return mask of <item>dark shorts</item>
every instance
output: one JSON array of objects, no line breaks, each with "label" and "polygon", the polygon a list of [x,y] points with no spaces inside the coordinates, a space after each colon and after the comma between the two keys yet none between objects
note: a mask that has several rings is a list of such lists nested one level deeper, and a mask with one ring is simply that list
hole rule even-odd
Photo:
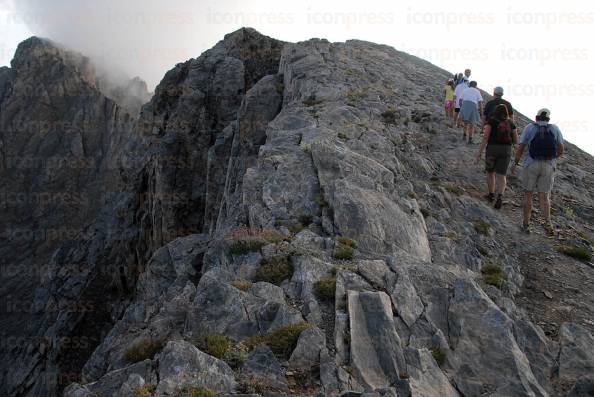
[{"label": "dark shorts", "polygon": [[485,170],[489,173],[495,172],[495,173],[506,176],[509,165],[511,158],[512,150],[510,145],[496,145],[491,144],[486,147],[485,164]]},{"label": "dark shorts", "polygon": [[458,113],[460,112],[460,108],[455,108],[455,112]]}]

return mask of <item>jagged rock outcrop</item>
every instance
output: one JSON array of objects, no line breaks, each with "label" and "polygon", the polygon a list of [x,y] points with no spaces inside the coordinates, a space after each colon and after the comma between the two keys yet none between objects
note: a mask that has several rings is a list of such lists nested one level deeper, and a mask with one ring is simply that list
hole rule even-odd
[{"label": "jagged rock outcrop", "polygon": [[[128,116],[122,136],[108,130],[106,139],[127,144],[106,152],[117,165],[117,172],[98,176],[100,182],[121,189],[86,216],[91,225],[71,243],[47,247],[54,253],[35,294],[36,302],[50,303],[61,297],[98,304],[86,313],[41,307],[33,321],[40,337],[94,337],[85,350],[58,345],[11,349],[11,357],[23,365],[2,368],[3,393],[12,396],[57,396],[65,387],[37,380],[71,371],[78,375],[65,391],[67,397],[92,395],[129,396],[144,385],[157,397],[173,395],[185,387],[202,386],[224,394],[419,396],[543,396],[587,393],[593,360],[591,328],[570,323],[560,326],[558,340],[539,325],[523,299],[527,262],[522,247],[534,245],[551,256],[552,243],[540,235],[521,237],[508,210],[497,212],[479,198],[483,176],[466,166],[474,154],[455,143],[456,133],[442,124],[440,84],[451,74],[386,46],[357,41],[334,43],[316,39],[300,43],[284,43],[261,35],[252,29],[240,29],[197,58],[178,65],[167,74],[137,120]],[[591,223],[592,177],[591,158],[572,147],[566,170],[561,166],[559,183],[576,198],[572,205]],[[7,98],[20,69],[0,69],[0,98]],[[481,271],[487,264],[501,269],[501,279],[487,283]],[[73,86],[84,85],[89,73],[79,67]],[[1,104],[0,120],[11,118],[16,111]],[[594,276],[586,265],[579,269],[584,281]],[[94,90],[99,101],[113,103]],[[575,230],[587,229],[573,219]],[[590,309],[581,307],[585,319]]]}]

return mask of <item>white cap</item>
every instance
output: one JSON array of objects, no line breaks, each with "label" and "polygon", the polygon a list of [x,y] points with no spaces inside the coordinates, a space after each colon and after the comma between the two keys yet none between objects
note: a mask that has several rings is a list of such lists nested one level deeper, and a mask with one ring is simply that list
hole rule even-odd
[{"label": "white cap", "polygon": [[537,112],[537,116],[542,117],[550,118],[550,110],[546,108],[542,108]]}]

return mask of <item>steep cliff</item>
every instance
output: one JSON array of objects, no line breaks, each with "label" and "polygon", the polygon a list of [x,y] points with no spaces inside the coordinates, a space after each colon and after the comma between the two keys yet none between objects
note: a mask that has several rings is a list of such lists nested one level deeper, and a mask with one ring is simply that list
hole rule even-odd
[{"label": "steep cliff", "polygon": [[[447,127],[441,111],[441,84],[451,73],[388,47],[360,41],[333,43],[317,39],[295,44],[276,41],[248,28],[229,34],[211,50],[170,70],[136,120],[99,92],[84,61],[36,38],[22,44],[11,69],[0,69],[0,116],[3,159],[28,156],[92,159],[93,169],[53,170],[43,166],[25,169],[19,161],[1,171],[0,184],[13,192],[86,194],[89,201],[49,208],[8,203],[2,207],[2,224],[45,231],[59,225],[80,231],[66,241],[23,242],[9,232],[0,247],[6,264],[22,270],[3,277],[1,294],[27,310],[2,312],[3,333],[13,341],[2,344],[1,393],[12,396],[49,396],[63,393],[67,396],[131,396],[143,387],[158,396],[175,395],[183,388],[202,386],[221,394],[300,395],[358,393],[395,396],[547,396],[588,389],[594,364],[593,267],[557,252],[560,246],[579,246],[591,253],[594,199],[592,158],[571,145],[560,166],[554,194],[557,237],[548,239],[542,232],[523,236],[518,228],[520,187],[513,177],[503,210],[494,210],[481,196],[484,175],[472,162],[476,148],[459,142],[459,133]],[[87,120],[71,132],[24,130],[21,123],[37,118],[48,122]],[[39,98],[21,98],[27,86],[44,87]]]}]

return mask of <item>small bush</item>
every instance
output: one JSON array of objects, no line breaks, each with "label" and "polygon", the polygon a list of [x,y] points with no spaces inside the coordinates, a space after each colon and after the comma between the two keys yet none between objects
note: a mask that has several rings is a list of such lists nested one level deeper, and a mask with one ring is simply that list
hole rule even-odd
[{"label": "small bush", "polygon": [[244,227],[237,229],[226,237],[226,241],[229,251],[233,255],[244,255],[249,253],[259,251],[264,246],[268,244],[276,244],[283,241],[283,236],[279,233],[273,230],[265,229],[251,229]]},{"label": "small bush", "polygon": [[265,344],[276,354],[288,357],[295,347],[299,337],[302,332],[312,327],[312,325],[306,322],[301,322],[299,323],[287,325],[276,329],[265,334],[257,335],[250,338],[246,341],[246,345],[251,349],[259,344]]},{"label": "small bush", "polygon": [[350,247],[354,249],[357,248],[357,244],[356,241],[347,237],[341,236],[340,236],[336,238],[336,241],[346,246]]},{"label": "small bush", "polygon": [[194,345],[200,350],[210,355],[219,359],[222,359],[228,351],[230,347],[230,340],[227,336],[218,334],[213,334],[200,337],[193,341]]},{"label": "small bush", "polygon": [[381,114],[381,115],[385,124],[394,124],[396,123],[397,115],[397,111],[394,107],[390,107],[385,111]]},{"label": "small bush", "polygon": [[443,186],[445,190],[449,192],[458,196],[464,194],[464,189],[459,186],[456,185],[451,183],[444,183]]},{"label": "small bush", "polygon": [[324,300],[331,301],[335,299],[336,283],[336,278],[332,277],[333,278],[328,278],[322,279],[318,281],[314,284],[314,288],[316,293],[318,297]]},{"label": "small bush", "polygon": [[252,283],[251,282],[247,280],[239,279],[240,280],[235,280],[230,284],[234,287],[244,292],[248,290],[252,287]]},{"label": "small bush", "polygon": [[290,257],[285,255],[273,256],[275,257],[264,258],[261,262],[255,274],[255,280],[268,282],[279,286],[285,279],[291,278],[294,270],[293,266],[290,262]]},{"label": "small bush", "polygon": [[588,248],[580,246],[565,246],[560,248],[560,252],[566,255],[582,261],[589,261],[593,258]]},{"label": "small bush", "polygon": [[232,345],[223,358],[224,361],[233,369],[237,369],[241,367],[245,362],[248,358],[248,354],[247,347],[244,343],[237,343],[239,344]]},{"label": "small bush", "polygon": [[491,226],[489,223],[481,219],[479,219],[474,222],[474,227],[476,231],[480,234],[487,236],[490,234]]},{"label": "small bush", "polygon": [[309,97],[302,101],[305,106],[311,107],[322,103],[324,101],[317,99],[316,95],[312,93]]},{"label": "small bush", "polygon": [[406,372],[402,372],[400,373],[399,374],[399,378],[405,380],[410,378],[410,375]]},{"label": "small bush", "polygon": [[420,208],[420,211],[424,218],[428,218],[428,217],[432,216],[432,212],[429,209],[425,208]]},{"label": "small bush", "polygon": [[489,285],[492,285],[498,288],[501,288],[507,279],[507,277],[503,270],[498,264],[489,263],[481,268],[481,273],[483,274],[485,283]]},{"label": "small bush", "polygon": [[445,362],[446,356],[446,350],[440,347],[433,347],[431,350],[433,357],[438,365],[439,366],[441,367]]},{"label": "small bush", "polygon": [[126,362],[132,363],[136,363],[142,361],[146,359],[152,359],[157,353],[161,351],[165,344],[163,339],[147,337],[143,339],[134,345],[127,349],[124,353],[124,358]]},{"label": "small bush", "polygon": [[280,82],[278,82],[275,84],[275,88],[277,93],[282,95],[284,92],[285,88],[284,83]]},{"label": "small bush", "polygon": [[146,384],[143,386],[139,387],[134,390],[133,397],[154,397],[153,393],[156,389],[156,385],[152,384]]},{"label": "small bush", "polygon": [[238,390],[241,394],[256,395],[263,395],[268,389],[267,385],[263,383],[261,379],[253,376],[247,377],[240,377],[238,384]]},{"label": "small bush", "polygon": [[313,221],[313,216],[305,214],[300,216],[299,217],[298,219],[301,224],[305,227],[309,226]]},{"label": "small bush", "polygon": [[192,386],[185,386],[175,393],[173,397],[219,397],[221,395],[205,387],[201,386],[194,385]]},{"label": "small bush", "polygon": [[348,134],[347,136],[345,133],[339,132],[337,135],[339,139],[344,140],[349,140]]},{"label": "small bush", "polygon": [[354,250],[352,247],[343,244],[339,244],[335,249],[334,254],[334,258],[340,260],[350,260],[353,258]]},{"label": "small bush", "polygon": [[314,201],[319,207],[324,208],[329,206],[324,197],[322,193],[318,194],[314,197]]}]

